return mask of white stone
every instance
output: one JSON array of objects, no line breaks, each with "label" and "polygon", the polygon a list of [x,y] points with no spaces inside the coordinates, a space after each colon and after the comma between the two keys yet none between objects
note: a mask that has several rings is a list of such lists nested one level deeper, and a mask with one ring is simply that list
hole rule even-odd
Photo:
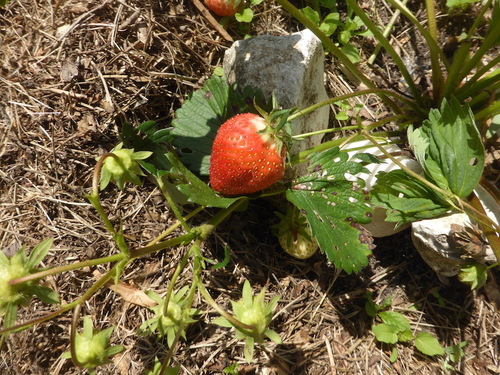
[{"label": "white stone", "polygon": [[437,273],[442,276],[450,277],[458,274],[462,265],[472,260],[484,264],[492,263],[496,262],[496,258],[491,248],[486,242],[480,241],[475,242],[473,239],[466,239],[466,245],[469,251],[463,246],[457,243],[456,238],[459,233],[465,234],[462,228],[471,227],[472,223],[468,215],[463,213],[457,213],[446,216],[433,219],[416,221],[412,223],[412,237],[414,245],[426,263]]},{"label": "white stone", "polygon": [[[241,87],[249,86],[260,89],[266,97],[270,98],[273,92],[282,108],[305,108],[328,98],[324,84],[324,52],[321,42],[309,29],[300,32],[284,36],[263,35],[235,42],[226,52],[223,65],[228,84],[236,83]],[[293,131],[294,135],[325,129],[328,127],[329,107],[325,106],[309,114],[301,117],[293,122]],[[322,134],[306,138],[295,145],[290,152],[294,154],[319,144],[323,138]]]}]

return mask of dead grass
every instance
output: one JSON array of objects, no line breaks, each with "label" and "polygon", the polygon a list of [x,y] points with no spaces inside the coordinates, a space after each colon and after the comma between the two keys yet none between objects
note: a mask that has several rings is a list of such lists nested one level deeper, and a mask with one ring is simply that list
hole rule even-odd
[{"label": "dead grass", "polygon": [[[126,121],[136,124],[151,119],[167,126],[188,93],[198,88],[220,62],[230,43],[188,0],[151,2],[107,0],[101,1],[13,1],[0,14],[0,248],[9,255],[23,243],[31,247],[44,238],[53,237],[55,245],[43,266],[54,266],[115,253],[113,242],[83,194],[88,190],[96,157],[112,148],[118,141],[120,126]],[[500,372],[500,321],[497,308],[481,293],[472,293],[454,279],[443,285],[415,253],[408,233],[377,241],[370,265],[359,275],[338,274],[319,254],[307,261],[293,260],[283,254],[267,228],[272,219],[265,214],[265,205],[258,205],[245,214],[237,214],[219,230],[203,250],[208,258],[221,259],[226,241],[232,249],[231,264],[221,270],[209,269],[202,274],[208,289],[222,306],[229,306],[229,299],[237,299],[244,278],[256,288],[267,286],[269,295],[282,295],[273,326],[283,339],[283,345],[270,345],[257,351],[255,364],[243,365],[242,343],[235,340],[231,333],[208,323],[215,313],[205,310],[175,354],[184,374],[220,374],[230,363],[241,362],[240,374],[434,374],[443,372],[440,362],[420,355],[411,345],[400,345],[399,359],[391,364],[388,360],[389,348],[376,343],[370,329],[371,321],[364,311],[365,291],[371,290],[377,303],[392,295],[394,308],[410,318],[413,330],[433,332],[445,346],[468,340],[464,358],[457,366],[458,374],[491,374]],[[140,374],[166,352],[166,344],[148,336],[139,338],[135,331],[150,314],[148,310],[123,300],[121,296],[106,288],[84,305],[83,313],[92,316],[98,328],[116,325],[112,343],[124,345],[128,349],[111,364],[101,368],[99,374]],[[9,336],[0,358],[0,374],[80,374],[69,361],[58,358],[68,347],[70,314],[62,317]],[[134,247],[143,245],[167,228],[172,220],[169,209],[154,186],[147,183],[143,189],[128,187],[123,193],[109,188],[103,199],[114,223],[121,219]],[[179,248],[136,261],[123,275],[122,281],[135,289],[165,291],[171,272],[186,249]],[[263,2],[250,32],[280,35],[298,29],[272,2]],[[82,294],[95,280],[91,269],[83,269],[44,280],[67,302]],[[55,309],[36,300],[20,310],[19,321],[27,321]],[[336,74],[328,73],[328,88],[333,95],[356,89]],[[372,105],[364,117],[376,117],[383,109]],[[233,24],[228,32],[236,40],[243,36]],[[180,280],[190,280],[189,268]],[[105,266],[96,268],[105,273]]]}]

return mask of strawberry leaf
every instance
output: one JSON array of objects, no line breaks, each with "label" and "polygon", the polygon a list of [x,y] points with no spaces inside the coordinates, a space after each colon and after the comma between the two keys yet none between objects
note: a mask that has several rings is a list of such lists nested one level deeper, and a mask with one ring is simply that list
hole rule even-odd
[{"label": "strawberry leaf", "polygon": [[444,98],[440,109],[434,109],[430,111],[428,120],[424,121],[421,127],[417,129],[409,128],[408,137],[417,158],[425,170],[426,176],[436,182],[441,189],[448,190],[462,198],[467,197],[478,184],[484,170],[484,147],[471,110],[468,106],[462,107],[456,98],[452,98],[448,101]]},{"label": "strawberry leaf", "polygon": [[372,196],[372,204],[383,207],[387,209],[387,216],[386,221],[392,222],[396,222],[400,225],[408,222],[436,217],[443,214],[451,208],[450,204],[446,202],[444,198],[430,188],[408,174],[402,170],[395,170],[388,173],[380,171],[377,175],[377,182],[371,192]]},{"label": "strawberry leaf", "polygon": [[138,160],[139,164],[148,172],[158,177],[166,173],[170,170],[171,166],[165,155],[167,151],[165,144],[172,140],[171,128],[157,130],[157,125],[155,121],[147,121],[135,128],[130,124],[126,122],[123,126],[121,136],[125,148],[134,149],[134,151],[148,151],[154,153],[146,160]]},{"label": "strawberry leaf", "polygon": [[213,76],[205,82],[202,89],[198,90],[191,94],[181,108],[176,111],[176,117],[172,123],[174,128],[172,133],[175,137],[173,144],[179,149],[181,160],[192,172],[202,175],[208,175],[211,150],[218,128],[228,119],[236,114],[248,112],[258,113],[254,106],[254,100],[267,110],[268,106],[263,105],[263,98],[262,93],[247,87],[242,90],[234,86],[228,86],[224,78]]},{"label": "strawberry leaf", "polygon": [[333,148],[322,152],[313,154],[309,158],[311,163],[309,175],[301,177],[292,183],[292,187],[286,192],[287,199],[301,209],[309,222],[313,235],[321,249],[334,264],[348,273],[360,271],[363,266],[367,265],[370,251],[367,245],[360,242],[360,232],[354,227],[352,223],[368,223],[371,219],[371,210],[367,205],[369,198],[368,192],[362,189],[365,182],[359,179],[353,182],[346,179],[346,175],[354,175],[367,170],[361,164],[348,160],[348,153],[339,151],[339,148]]},{"label": "strawberry leaf", "polygon": [[189,202],[196,203],[203,206],[225,208],[229,207],[233,202],[241,198],[229,198],[219,197],[206,183],[201,180],[182,164],[182,162],[178,159],[176,155],[171,152],[167,154],[169,160],[186,181],[186,183],[178,184],[176,187],[179,191],[187,196]]}]

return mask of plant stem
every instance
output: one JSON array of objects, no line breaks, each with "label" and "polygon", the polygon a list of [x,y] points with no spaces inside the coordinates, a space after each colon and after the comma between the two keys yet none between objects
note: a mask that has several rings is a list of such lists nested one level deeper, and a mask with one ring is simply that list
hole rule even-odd
[{"label": "plant stem", "polygon": [[[181,221],[177,221],[176,223],[172,225],[163,232],[158,236],[156,238],[149,242],[147,246],[150,246],[156,244],[180,226],[181,226]],[[197,207],[182,219],[186,221],[193,217],[204,209],[206,207],[200,206]]]},{"label": "plant stem", "polygon": [[18,330],[26,328],[46,321],[54,318],[62,314],[67,311],[72,309],[86,301],[94,295],[96,291],[106,284],[114,275],[116,271],[116,265],[114,267],[93,284],[84,294],[72,302],[68,304],[61,306],[58,310],[43,316],[11,327],[5,328],[0,330],[0,334]]},{"label": "plant stem", "polygon": [[[397,9],[392,16],[382,34],[385,38],[387,38],[391,32],[395,22],[400,15],[401,11]],[[372,54],[367,61],[367,62],[370,66],[374,61],[382,46],[382,44],[378,43],[374,50]],[[402,0],[402,4],[406,5],[406,4],[408,0]]]},{"label": "plant stem", "polygon": [[[322,42],[326,49],[332,53],[352,74],[369,88],[375,88],[374,83],[353,63],[349,59],[333,42],[317,25],[308,18],[287,0],[276,0],[282,7],[307,28],[313,32]],[[394,112],[400,112],[399,106],[386,96],[381,94],[381,98]]]},{"label": "plant stem", "polygon": [[107,157],[113,157],[119,161],[119,158],[111,152],[105,154],[101,156],[96,165],[94,169],[92,185],[92,190],[90,194],[86,196],[86,197],[98,212],[106,227],[109,232],[114,235],[117,234],[103,207],[102,206],[99,195],[99,179],[102,166],[104,162]]},{"label": "plant stem", "polygon": [[346,0],[349,7],[354,10],[354,11],[372,33],[377,40],[385,49],[390,55],[394,61],[408,86],[414,99],[419,106],[425,107],[424,98],[417,88],[407,68],[398,53],[394,49],[390,43],[375,24],[371,20],[368,16],[365,11],[363,11],[356,0]]},{"label": "plant stem", "polygon": [[[316,152],[320,152],[331,148],[339,146],[345,142],[346,138],[341,138],[326,142],[325,142],[306,150],[292,156],[290,162],[293,165],[301,163],[305,161],[309,155]],[[389,138],[401,135],[401,131],[395,131],[393,132],[378,132],[372,135],[378,137]],[[350,139],[352,142],[365,138],[360,134],[353,134]]]},{"label": "plant stem", "polygon": [[[324,106],[332,104],[336,102],[359,96],[371,94],[377,94],[380,96],[390,96],[404,102],[413,108],[417,112],[424,113],[423,109],[417,106],[412,100],[394,92],[389,90],[379,89],[374,88],[370,89],[363,90],[331,98],[325,100],[298,111],[288,117],[288,121],[292,121],[300,117],[310,113]],[[397,114],[402,114],[402,112],[398,110]]]},{"label": "plant stem", "polygon": [[37,280],[49,276],[82,268],[89,267],[101,264],[110,263],[120,261],[127,257],[122,253],[106,257],[88,260],[66,265],[53,268],[45,270],[39,272],[15,279],[9,281],[9,285],[14,285],[30,281]]},{"label": "plant stem", "polygon": [[78,359],[76,351],[76,338],[79,316],[80,316],[81,304],[78,304],[75,308],[73,314],[73,316],[70,328],[70,349],[71,357],[73,364],[77,367],[83,368],[85,364],[80,362]]}]

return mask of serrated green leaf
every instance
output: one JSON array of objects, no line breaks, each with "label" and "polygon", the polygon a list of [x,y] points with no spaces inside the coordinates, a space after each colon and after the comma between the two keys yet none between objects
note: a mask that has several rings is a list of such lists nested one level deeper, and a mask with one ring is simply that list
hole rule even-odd
[{"label": "serrated green leaf", "polygon": [[404,223],[430,218],[434,218],[450,210],[451,206],[437,193],[416,179],[410,176],[402,170],[395,170],[388,173],[380,171],[377,175],[377,182],[371,192],[373,205],[387,208],[387,216],[386,221],[397,222],[398,226]]},{"label": "serrated green leaf", "polygon": [[228,86],[224,78],[214,75],[205,82],[203,88],[192,93],[181,107],[176,112],[176,116],[172,123],[173,128],[172,135],[176,137],[172,142],[179,149],[181,161],[193,172],[202,175],[208,175],[212,145],[219,127],[228,119],[236,114],[248,112],[256,113],[253,100],[262,108],[268,109],[264,102],[262,93],[258,90],[247,87],[241,89],[235,86]]},{"label": "serrated green leaf", "polygon": [[187,196],[189,201],[203,206],[225,208],[229,207],[232,203],[241,198],[230,198],[220,197],[204,182],[187,169],[173,153],[168,153],[167,156],[171,164],[178,170],[180,174],[186,178],[187,183],[182,184],[182,183],[176,186],[178,190]]},{"label": "serrated green leaf", "polygon": [[470,285],[471,289],[474,290],[480,289],[486,283],[487,277],[486,267],[480,264],[476,263],[473,263],[462,266],[460,270],[458,277],[460,281],[466,284]]},{"label": "serrated green leaf", "polygon": [[410,127],[408,137],[417,157],[429,179],[433,180],[440,188],[448,190],[462,198],[467,197],[477,185],[483,173],[485,152],[481,137],[475,123],[474,115],[468,105],[463,107],[454,96],[448,101],[444,98],[440,110],[434,109],[429,112],[429,119],[423,122],[422,127],[414,130]]},{"label": "serrated green leaf", "polygon": [[29,270],[33,269],[37,265],[41,262],[48,252],[52,246],[53,242],[53,238],[48,238],[39,243],[38,245],[33,248],[27,261],[25,268]]},{"label": "serrated green leaf", "polygon": [[436,337],[431,334],[427,332],[419,332],[415,339],[415,345],[418,350],[424,354],[429,356],[442,355],[444,354],[444,349],[439,343]]},{"label": "serrated green leaf", "polygon": [[398,342],[398,337],[396,328],[393,326],[385,323],[382,323],[372,326],[372,331],[374,335],[378,341],[390,344],[394,344]]},{"label": "serrated green leaf", "polygon": [[310,225],[313,235],[321,249],[334,264],[348,273],[357,272],[367,264],[370,251],[366,245],[361,243],[359,239],[360,232],[350,224],[354,223],[366,223],[370,221],[371,210],[367,205],[369,198],[368,193],[362,189],[364,182],[360,180],[356,182],[348,181],[346,175],[355,175],[366,170],[361,164],[348,160],[348,154],[335,147],[324,152],[312,154],[309,159],[311,163],[309,175],[298,178],[286,193],[286,198],[300,209],[306,217]]}]

